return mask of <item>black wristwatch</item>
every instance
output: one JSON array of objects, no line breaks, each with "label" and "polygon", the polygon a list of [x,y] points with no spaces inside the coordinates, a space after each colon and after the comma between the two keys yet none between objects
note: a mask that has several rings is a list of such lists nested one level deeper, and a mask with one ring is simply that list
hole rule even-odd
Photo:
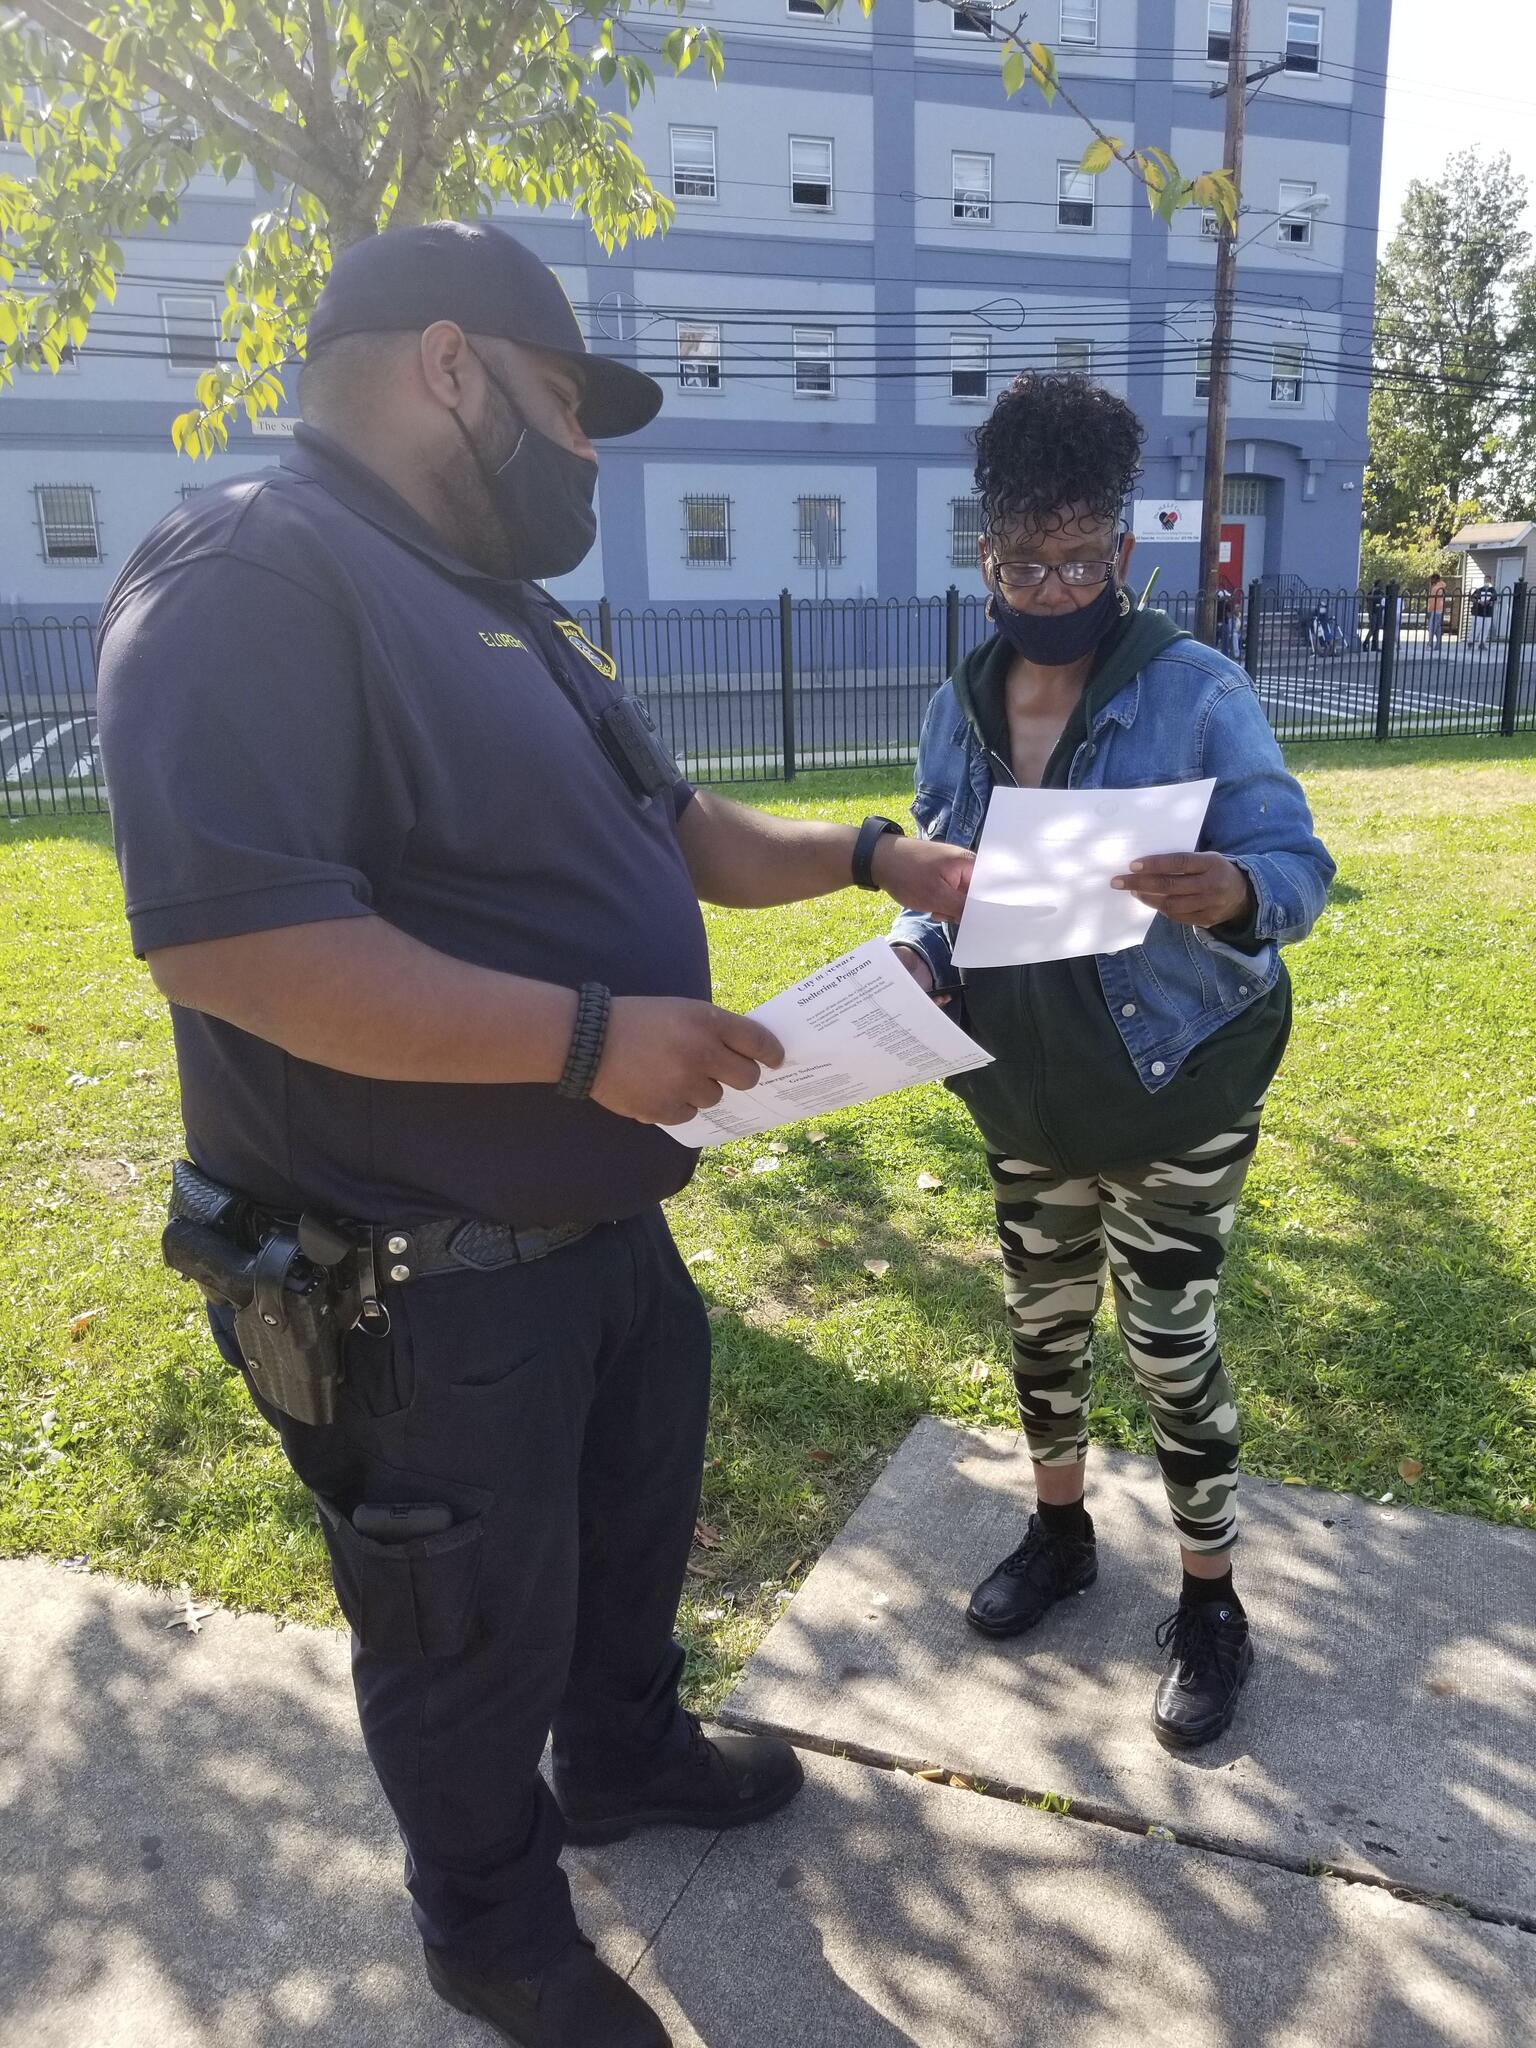
[{"label": "black wristwatch", "polygon": [[889,834],[904,836],[902,825],[889,818],[871,815],[864,820],[859,830],[852,856],[852,877],[855,885],[866,890],[875,891],[878,886],[873,877],[872,866],[875,849],[881,839]]}]

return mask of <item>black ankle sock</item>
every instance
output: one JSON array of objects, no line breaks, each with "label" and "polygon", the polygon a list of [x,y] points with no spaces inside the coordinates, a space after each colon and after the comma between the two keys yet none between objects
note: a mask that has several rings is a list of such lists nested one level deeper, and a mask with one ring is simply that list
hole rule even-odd
[{"label": "black ankle sock", "polygon": [[1222,1604],[1230,1608],[1234,1615],[1243,1615],[1245,1610],[1234,1589],[1231,1567],[1219,1578],[1204,1578],[1193,1575],[1186,1570],[1182,1572],[1181,1601],[1193,1604]]},{"label": "black ankle sock", "polygon": [[1063,1504],[1037,1503],[1037,1512],[1047,1534],[1059,1540],[1072,1541],[1086,1541],[1090,1532],[1084,1501],[1081,1496],[1077,1501]]}]

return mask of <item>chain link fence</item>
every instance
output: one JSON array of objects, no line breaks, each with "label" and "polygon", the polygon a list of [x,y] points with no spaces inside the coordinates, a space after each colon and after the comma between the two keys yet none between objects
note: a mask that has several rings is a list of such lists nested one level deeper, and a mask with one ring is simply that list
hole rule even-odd
[{"label": "chain link fence", "polygon": [[[584,631],[614,656],[628,688],[644,701],[685,772],[703,782],[789,779],[802,771],[860,765],[908,765],[914,760],[923,713],[937,685],[988,633],[984,599],[952,588],[937,597],[888,600],[793,599],[732,608],[624,610],[603,603],[577,614]],[[1536,629],[1523,582],[1480,598],[1451,585],[1440,600],[1425,588],[1318,591],[1280,581],[1255,584],[1221,604],[1218,643],[1246,668],[1282,742],[1497,734],[1536,729]],[[9,816],[104,810],[96,744],[94,651],[90,622],[79,619],[0,624],[0,787]],[[1147,601],[1193,633],[1198,620],[1198,593],[1154,593]]]}]

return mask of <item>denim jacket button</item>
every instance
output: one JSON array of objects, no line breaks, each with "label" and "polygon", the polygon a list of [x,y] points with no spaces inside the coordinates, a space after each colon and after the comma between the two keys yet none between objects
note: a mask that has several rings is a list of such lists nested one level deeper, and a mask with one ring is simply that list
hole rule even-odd
[{"label": "denim jacket button", "polygon": [[1150,1072],[1155,1077],[1161,1077],[1166,1071],[1165,1063],[1160,1061],[1156,1061],[1151,1064]]},{"label": "denim jacket button", "polygon": [[1247,985],[1240,985],[1238,991],[1239,997],[1246,998],[1249,994],[1249,989]]},{"label": "denim jacket button", "polygon": [[1128,1002],[1122,1005],[1120,1014],[1126,1018],[1130,1018],[1136,1014],[1136,1004]]}]

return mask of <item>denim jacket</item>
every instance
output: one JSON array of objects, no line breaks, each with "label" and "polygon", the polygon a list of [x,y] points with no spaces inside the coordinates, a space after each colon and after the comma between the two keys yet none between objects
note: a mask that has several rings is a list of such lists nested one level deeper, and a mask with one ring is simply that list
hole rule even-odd
[{"label": "denim jacket", "polygon": [[[1221,937],[1156,916],[1140,947],[1095,958],[1099,984],[1113,1023],[1147,1092],[1165,1087],[1194,1048],[1272,990],[1282,971],[1278,948],[1306,937],[1322,909],[1336,866],[1313,830],[1307,799],[1286,765],[1249,676],[1230,659],[1186,635],[1160,648],[1099,705],[1067,771],[1070,788],[1136,787],[1212,777],[1215,785],[1200,843],[1202,850],[1219,850],[1247,873],[1255,910],[1245,931]],[[969,708],[965,679],[989,650],[984,646],[937,692],[926,713],[919,746],[913,815],[925,836],[972,848],[978,840],[994,784],[987,749]],[[897,919],[889,938],[921,951],[940,990],[963,985],[950,959],[953,929],[932,916],[907,911]]]}]

